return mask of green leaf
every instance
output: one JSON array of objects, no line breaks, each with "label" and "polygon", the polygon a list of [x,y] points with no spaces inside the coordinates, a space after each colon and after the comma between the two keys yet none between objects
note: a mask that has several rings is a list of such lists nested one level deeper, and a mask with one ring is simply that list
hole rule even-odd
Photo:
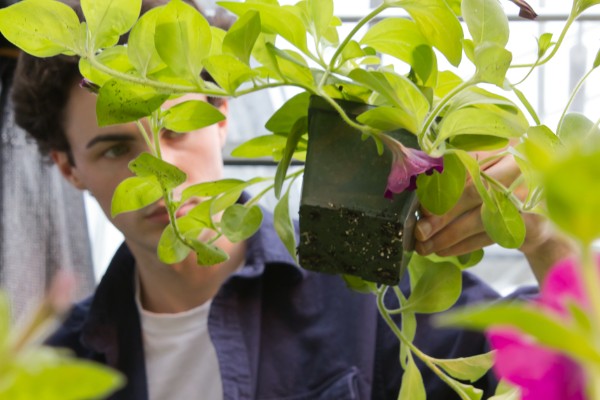
[{"label": "green leaf", "polygon": [[184,203],[192,197],[213,197],[243,185],[246,182],[236,179],[223,179],[218,181],[204,182],[187,187],[182,193],[181,198],[181,202]]},{"label": "green leaf", "polygon": [[90,34],[91,43],[89,43],[89,47],[94,50],[114,46],[118,41],[120,36],[130,30],[140,15],[142,0],[130,0],[126,1],[114,0],[81,0],[81,6]]},{"label": "green leaf", "polygon": [[501,380],[498,385],[495,392],[494,396],[490,397],[489,400],[520,400],[521,396],[520,389],[516,386],[512,386],[505,381]]},{"label": "green leaf", "polygon": [[156,72],[166,66],[160,57],[156,49],[154,40],[155,34],[155,30],[157,18],[160,13],[160,9],[154,8],[145,13],[138,21],[132,29],[128,39],[127,50],[129,59],[141,76],[145,77],[149,74]]},{"label": "green leaf", "polygon": [[147,206],[159,200],[163,195],[163,191],[159,182],[154,176],[146,176],[142,177],[130,177],[121,182],[117,187],[113,195],[111,207],[111,215],[114,217],[121,213],[138,210]]},{"label": "green leaf", "polygon": [[196,9],[180,0],[171,0],[167,5],[160,7],[160,12],[156,18],[155,37],[155,43],[156,49],[162,60],[178,75],[192,82],[197,82],[203,67],[202,60],[208,55],[211,48],[211,31],[209,23]]},{"label": "green leaf", "polygon": [[245,142],[236,148],[230,154],[235,157],[248,158],[268,157],[272,157],[276,160],[281,159],[284,150],[288,139],[284,136],[271,134],[255,137]]},{"label": "green leaf", "polygon": [[518,208],[508,196],[507,194],[497,189],[491,185],[489,190],[491,201],[484,201],[481,209],[482,221],[487,233],[493,241],[506,248],[519,248],[523,243],[525,238],[526,230],[525,224]]},{"label": "green leaf", "polygon": [[130,170],[140,177],[154,176],[160,183],[163,188],[168,189],[173,189],[186,181],[186,174],[177,167],[162,160],[148,153],[144,152],[130,162],[128,166]]},{"label": "green leaf", "polygon": [[362,124],[384,131],[390,131],[402,128],[415,133],[418,130],[417,123],[412,116],[408,114],[405,110],[388,106],[381,106],[376,108],[370,109],[359,115],[356,119]]},{"label": "green leaf", "polygon": [[540,36],[540,37],[537,42],[538,42],[538,55],[537,53],[538,58],[541,58],[547,51],[550,47],[550,46],[554,44],[551,40],[552,40],[552,33],[545,33]]},{"label": "green leaf", "polygon": [[434,313],[446,310],[452,306],[457,300],[460,295],[462,278],[461,271],[454,265],[450,263],[435,263],[428,259],[417,254],[413,254],[409,266],[411,281],[413,288],[411,295],[402,310],[417,313]]},{"label": "green leaf", "polygon": [[198,265],[205,266],[210,266],[222,263],[229,259],[229,255],[221,249],[214,245],[202,242],[198,240],[192,240],[192,243],[197,256],[197,261]]},{"label": "green leaf", "polygon": [[285,149],[281,160],[278,165],[275,178],[274,191],[276,198],[280,197],[284,181],[293,155],[300,139],[307,131],[308,127],[308,119],[304,117],[297,120],[288,136]]},{"label": "green leaf", "polygon": [[456,154],[459,158],[465,167],[471,177],[472,181],[476,188],[478,193],[484,202],[488,202],[489,203],[493,201],[486,188],[482,180],[480,167],[477,161],[470,155],[466,152],[462,150],[452,150],[451,153]]},{"label": "green leaf", "polygon": [[9,336],[11,325],[11,311],[9,299],[6,293],[0,290],[0,354],[3,354],[6,347],[8,345],[7,340]]},{"label": "green leaf", "polygon": [[572,10],[574,16],[577,16],[584,12],[587,9],[595,5],[600,4],[600,0],[575,0],[573,6]]},{"label": "green leaf", "polygon": [[290,184],[284,195],[280,199],[274,209],[274,228],[278,236],[288,251],[288,252],[295,262],[298,263],[296,252],[296,242],[294,226],[290,217],[289,206],[289,197],[290,189],[292,185]]},{"label": "green leaf", "polygon": [[222,87],[228,94],[234,94],[235,90],[243,83],[248,81],[257,76],[257,73],[250,68],[250,67],[231,55],[224,54],[222,55],[215,55],[204,59],[204,66],[220,87]]},{"label": "green leaf", "polygon": [[285,102],[270,118],[265,125],[265,128],[272,132],[283,132],[287,133],[291,131],[294,125],[299,118],[307,116],[310,98],[310,93],[306,92],[302,92],[294,96]]},{"label": "green leaf", "polygon": [[[131,62],[128,56],[128,48],[124,46],[116,46],[105,49],[96,56],[96,61],[114,70],[125,73],[135,70],[135,66]],[[89,80],[99,86],[103,86],[108,81],[113,79],[112,75],[108,74],[93,67],[87,59],[81,58],[79,61],[79,69],[82,75]]]},{"label": "green leaf", "polygon": [[227,208],[223,214],[220,225],[222,233],[233,243],[239,242],[249,238],[260,228],[262,221],[263,215],[260,207],[256,206],[247,207],[240,204],[235,204]]},{"label": "green leaf", "polygon": [[164,117],[164,127],[175,132],[191,132],[214,124],[225,120],[225,116],[215,107],[206,101],[198,100],[190,100],[178,104],[168,109]]},{"label": "green leaf", "polygon": [[466,181],[466,169],[458,157],[453,154],[448,154],[444,155],[443,171],[441,174],[435,171],[431,175],[421,174],[417,177],[417,196],[423,207],[429,211],[437,215],[442,215],[452,209],[462,195]]},{"label": "green leaf", "polygon": [[398,400],[426,400],[426,392],[421,374],[414,361],[412,355],[409,354],[407,365],[402,377],[402,379]]},{"label": "green leaf", "polygon": [[160,94],[155,88],[112,79],[104,84],[99,91],[96,107],[97,118],[99,127],[135,121],[150,115],[162,105],[167,99],[169,95]]},{"label": "green leaf", "polygon": [[273,56],[278,69],[287,82],[297,82],[304,86],[313,87],[315,84],[313,75],[307,64],[305,59],[297,53],[291,50],[281,50],[269,43],[266,44],[267,49]]},{"label": "green leaf", "polygon": [[366,54],[357,41],[352,40],[347,43],[347,45],[343,48],[341,56],[339,60],[339,66],[349,60],[353,60],[357,58],[364,57]]},{"label": "green leaf", "polygon": [[[97,363],[81,360],[46,361],[40,364],[34,364],[33,358],[28,365],[22,366],[11,376],[12,380],[8,386],[4,385],[0,389],[0,398],[6,399],[67,400],[96,399],[105,398],[119,388],[123,386],[125,381],[123,376],[115,371]],[[30,368],[33,364],[36,368]],[[42,361],[38,357],[37,361]]]},{"label": "green leaf", "polygon": [[462,256],[447,256],[443,257],[436,254],[431,254],[426,257],[433,262],[438,263],[448,262],[453,264],[457,267],[462,270],[466,269],[478,264],[483,258],[484,254],[483,248],[473,252],[461,255]]},{"label": "green leaf", "polygon": [[549,167],[544,171],[543,186],[546,191],[546,201],[548,212],[552,220],[563,230],[581,241],[584,245],[588,245],[600,236],[600,226],[597,222],[600,217],[600,182],[598,178],[600,174],[600,152],[597,148],[586,152],[574,151],[553,161]]},{"label": "green leaf", "polygon": [[262,32],[269,34],[278,34],[299,49],[306,53],[308,52],[307,46],[306,31],[302,19],[296,14],[287,10],[277,4],[271,4],[255,2],[242,3],[234,2],[218,2],[218,4],[238,16],[240,16],[249,11],[258,11],[260,15],[260,19],[262,27]]},{"label": "green leaf", "polygon": [[440,127],[440,131],[436,142],[440,143],[444,140],[459,135],[487,135],[505,138],[514,138],[519,137],[525,133],[528,127],[526,119],[514,118],[513,114],[508,113],[506,114],[485,109],[475,108],[470,107],[457,110],[444,118]]},{"label": "green leaf", "polygon": [[524,333],[532,336],[538,343],[568,354],[577,360],[590,361],[596,363],[600,362],[600,355],[587,336],[566,324],[563,318],[545,313],[538,307],[532,304],[513,302],[509,303],[501,303],[473,306],[434,316],[434,321],[437,325],[461,327],[480,330],[503,326],[508,326],[516,328]]},{"label": "green leaf", "polygon": [[81,53],[83,50],[80,44],[80,22],[75,12],[67,5],[57,1],[37,0],[25,0],[4,8],[0,9],[0,31],[5,38],[27,53],[37,57],[48,57],[63,53],[72,55]]},{"label": "green leaf", "polygon": [[[399,59],[412,66],[422,81],[426,82],[433,71],[431,62],[427,63],[419,62],[424,57],[433,60],[435,56],[428,41],[415,22],[405,18],[386,18],[371,27],[360,41],[361,44],[369,46],[382,53],[387,54]],[[425,55],[429,52],[429,56]]]},{"label": "green leaf", "polygon": [[164,230],[159,240],[157,251],[160,261],[167,264],[175,264],[181,262],[188,256],[191,251],[191,249],[182,242],[175,233],[173,226],[170,223]]},{"label": "green leaf", "polygon": [[585,115],[577,113],[567,113],[564,118],[558,129],[557,135],[565,146],[575,148],[595,146],[599,142],[600,136],[600,130],[595,123],[588,119]]},{"label": "green leaf", "polygon": [[560,145],[560,139],[545,125],[533,126],[529,128],[525,137],[523,138],[522,143],[517,146],[518,150],[525,155],[526,163],[535,169],[540,170],[540,171],[546,169],[552,162],[556,150]]},{"label": "green leaf", "polygon": [[252,50],[261,30],[261,22],[259,13],[251,10],[242,15],[230,28],[223,39],[223,52],[237,57],[242,63],[249,64],[250,57]]},{"label": "green leaf", "polygon": [[501,96],[478,87],[471,87],[455,95],[450,102],[450,106],[446,111],[446,115],[458,109],[474,106],[474,107],[487,108],[482,105],[492,105],[497,107],[490,108],[499,112],[504,111],[514,114],[518,113],[518,107],[511,101],[505,97]]},{"label": "green leaf", "polygon": [[317,39],[324,35],[327,31],[330,25],[330,23],[333,17],[334,6],[332,0],[307,0],[309,20],[312,22]]},{"label": "green leaf", "polygon": [[440,50],[452,65],[459,66],[462,55],[462,46],[463,32],[459,21],[448,5],[445,0],[403,0],[394,2],[394,5],[404,8],[410,15],[417,24],[424,37],[428,38],[431,44]]},{"label": "green leaf", "polygon": [[366,281],[357,276],[352,275],[342,274],[341,276],[348,288],[357,292],[365,294],[375,294],[377,291],[377,284],[373,282]]},{"label": "green leaf", "polygon": [[487,42],[495,43],[504,48],[508,42],[509,36],[509,28],[508,19],[503,9],[498,0],[462,0],[462,14],[476,47],[480,44]]},{"label": "green leaf", "polygon": [[429,103],[421,91],[409,80],[405,77],[389,72],[384,72],[368,71],[360,69],[355,69],[350,74],[350,78],[365,85],[379,94],[386,100],[387,104],[403,110],[406,116],[405,120],[410,119],[410,126],[414,129],[408,129],[413,132],[417,132],[420,128],[429,110]]},{"label": "green leaf", "polygon": [[437,97],[442,98],[444,97],[455,88],[464,82],[458,75],[457,75],[450,71],[442,71],[438,73],[437,82],[434,93]]},{"label": "green leaf", "polygon": [[461,149],[467,151],[486,151],[502,149],[506,148],[509,143],[509,139],[483,135],[459,135],[450,139],[449,142],[453,148]]},{"label": "green leaf", "polygon": [[501,46],[494,43],[487,42],[480,45],[475,48],[474,62],[476,66],[476,78],[482,82],[494,84],[499,87],[503,88],[506,73],[511,64],[512,58],[512,53]]},{"label": "green leaf", "polygon": [[432,361],[439,366],[447,373],[454,378],[464,381],[475,382],[487,373],[487,371],[494,365],[494,352],[488,352],[488,353],[476,355],[475,356],[453,359],[436,359]]}]

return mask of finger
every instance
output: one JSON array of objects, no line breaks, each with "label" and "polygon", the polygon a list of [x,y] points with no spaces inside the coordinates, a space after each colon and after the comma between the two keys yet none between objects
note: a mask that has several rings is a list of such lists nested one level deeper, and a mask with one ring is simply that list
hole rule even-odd
[{"label": "finger", "polygon": [[439,231],[434,235],[428,239],[423,241],[417,240],[415,246],[421,254],[426,254],[437,253],[454,246],[466,239],[474,235],[485,232],[481,218],[480,208],[476,208],[467,212],[460,216],[454,221]]},{"label": "finger", "polygon": [[494,243],[489,237],[486,233],[480,233],[470,237],[451,247],[444,250],[438,252],[437,254],[444,257],[453,256],[458,256],[466,254],[481,249]]}]

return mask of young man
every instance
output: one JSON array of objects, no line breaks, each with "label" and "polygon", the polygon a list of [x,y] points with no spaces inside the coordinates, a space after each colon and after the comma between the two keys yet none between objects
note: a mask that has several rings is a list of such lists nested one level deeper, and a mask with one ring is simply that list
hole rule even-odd
[{"label": "young man", "polygon": [[[234,244],[220,238],[217,244],[231,255],[226,263],[210,267],[198,266],[193,255],[176,265],[164,265],[155,255],[159,237],[168,220],[164,204],[159,202],[141,210],[119,215],[111,220],[126,237],[92,298],[76,305],[62,327],[48,342],[53,345],[72,348],[78,356],[105,363],[123,372],[128,384],[110,398],[123,400],[168,399],[397,399],[403,372],[399,362],[399,342],[378,313],[374,297],[349,291],[339,277],[308,272],[295,265],[272,228],[272,217],[267,212],[260,230],[245,242]],[[79,87],[80,77],[75,60],[62,57],[37,59],[23,55],[15,78],[14,95],[17,121],[36,139],[43,153],[49,154],[67,180],[80,190],[89,190],[110,219],[110,202],[116,186],[130,174],[128,162],[147,148],[134,123],[98,128],[95,115],[96,96]],[[222,150],[228,125],[224,122],[185,135],[164,131],[160,137],[163,157],[187,173],[188,181],[181,187],[222,177]],[[484,336],[478,333],[431,328],[428,315],[419,315],[416,345],[431,357],[452,358],[478,354],[487,350]],[[498,298],[495,292],[466,273],[460,303]],[[425,366],[422,370],[429,399],[450,399],[458,397]],[[489,396],[495,384],[491,374],[477,383]],[[189,95],[164,103],[165,109],[187,99],[203,96]],[[435,225],[438,232],[453,225],[451,218]],[[228,102],[210,98],[225,114]],[[181,209],[185,212],[201,200],[195,199]],[[467,230],[479,233],[477,222]],[[468,209],[478,208],[477,202],[468,202]],[[406,291],[409,286],[406,278],[400,286]],[[431,236],[421,235],[424,244]],[[425,246],[422,253],[436,248]]]}]

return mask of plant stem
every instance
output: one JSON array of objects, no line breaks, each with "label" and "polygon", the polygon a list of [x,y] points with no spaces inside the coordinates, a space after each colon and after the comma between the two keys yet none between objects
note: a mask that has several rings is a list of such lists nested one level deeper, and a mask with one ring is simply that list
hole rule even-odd
[{"label": "plant stem", "polygon": [[560,47],[572,23],[575,21],[576,17],[575,17],[572,12],[561,32],[559,37],[552,50],[548,56],[542,60],[536,60],[536,62],[532,64],[523,64],[511,65],[510,68],[527,68],[537,66],[541,66],[548,62],[551,58],[552,59]]},{"label": "plant stem", "polygon": [[433,123],[437,117],[452,98],[462,91],[475,84],[475,79],[473,78],[463,82],[454,88],[441,99],[432,112],[430,112],[425,122],[421,131],[417,137],[421,148],[427,153],[431,153],[433,149],[439,146],[437,141],[430,145],[427,136]]},{"label": "plant stem", "polygon": [[349,126],[362,132],[371,135],[376,131],[372,128],[355,122],[347,115],[343,109],[334,99],[327,95],[321,92],[320,96],[324,99],[337,111],[340,116]]},{"label": "plant stem", "polygon": [[462,400],[469,400],[471,399],[454,380],[447,375],[433,362],[432,358],[425,354],[412,343],[403,333],[398,327],[391,317],[383,301],[388,288],[388,286],[381,286],[377,293],[377,304],[380,314],[399,340],[405,344],[411,351],[414,354],[422,361],[443,381],[456,391]]},{"label": "plant stem", "polygon": [[557,135],[560,135],[561,129],[566,115],[570,106],[584,83],[590,75],[597,68],[592,68],[579,80],[576,86],[572,92],[570,97],[565,107],[557,125]]},{"label": "plant stem", "polygon": [[329,64],[319,84],[319,89],[326,81],[331,72],[335,70],[335,65],[338,58],[341,54],[346,46],[358,31],[367,23],[390,6],[386,5],[388,4],[382,3],[376,8],[358,22],[340,44],[337,48],[331,59]]},{"label": "plant stem", "polygon": [[142,120],[136,120],[135,122],[148,148],[152,155],[156,156],[155,150],[153,145],[146,130],[141,121]]}]

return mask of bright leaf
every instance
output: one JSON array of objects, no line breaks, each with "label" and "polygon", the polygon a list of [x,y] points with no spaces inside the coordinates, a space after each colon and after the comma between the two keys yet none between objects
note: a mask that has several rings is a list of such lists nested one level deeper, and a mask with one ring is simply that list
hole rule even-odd
[{"label": "bright leaf", "polygon": [[160,57],[156,49],[154,41],[156,21],[161,9],[154,8],[150,10],[143,15],[131,30],[127,46],[127,50],[129,58],[139,73],[144,77],[166,66]]},{"label": "bright leaf", "polygon": [[509,38],[509,30],[508,19],[503,9],[498,0],[462,0],[462,14],[476,47],[480,44],[487,42],[495,43],[501,47],[505,47]]},{"label": "bright leaf", "polygon": [[288,136],[285,149],[282,158],[279,163],[276,172],[274,188],[274,192],[277,199],[280,197],[284,181],[292,158],[301,137],[307,132],[308,126],[308,119],[304,117],[297,120]]},{"label": "bright leaf", "polygon": [[177,167],[162,160],[148,153],[144,152],[130,162],[128,166],[130,170],[140,177],[154,176],[165,189],[173,189],[186,181],[186,174]]},{"label": "bright leaf", "polygon": [[211,46],[211,31],[209,23],[196,9],[180,0],[172,0],[167,5],[160,7],[160,12],[156,19],[155,36],[156,50],[164,62],[177,74],[194,83],[198,80],[203,66],[202,61],[209,53]]},{"label": "bright leaf", "polygon": [[154,88],[149,86],[144,86],[112,79],[104,84],[100,89],[96,105],[96,110],[99,126],[104,126],[135,121],[150,115],[154,111],[158,109],[167,99],[169,95],[161,94]]},{"label": "bright leaf", "polygon": [[[135,66],[131,62],[128,56],[128,47],[118,45],[104,50],[96,56],[96,61],[114,70],[125,73],[134,70]],[[79,61],[79,69],[82,76],[100,87],[113,78],[112,76],[93,67],[87,59],[81,58]]]},{"label": "bright leaf", "polygon": [[474,382],[476,381],[487,373],[494,363],[494,352],[488,352],[488,353],[467,357],[463,357],[455,359],[435,359],[433,362],[440,367],[451,376],[457,379],[465,381]]},{"label": "bright leaf", "polygon": [[134,211],[145,207],[159,200],[163,195],[163,191],[156,177],[152,176],[147,176],[143,177],[131,177],[126,179],[119,184],[116,189],[112,199],[111,212],[112,217],[125,212]]},{"label": "bright leaf", "polygon": [[440,50],[452,65],[459,66],[462,55],[462,46],[463,32],[459,21],[445,0],[404,0],[402,1],[395,1],[393,5],[404,8],[410,15],[417,24],[424,37],[428,38],[431,44]]},{"label": "bright leaf", "polygon": [[250,237],[259,229],[262,222],[263,215],[260,207],[256,206],[249,207],[239,204],[234,204],[226,209],[221,219],[220,227],[223,234],[232,242],[236,243],[244,240]]},{"label": "bright leaf", "polygon": [[206,69],[217,83],[221,87],[229,94],[234,94],[235,90],[243,83],[250,80],[258,74],[250,68],[250,67],[233,56],[226,54],[209,56],[203,61]]},{"label": "bright leaf", "polygon": [[290,217],[289,206],[289,195],[291,184],[290,185],[275,207],[274,212],[274,229],[291,256],[297,264],[298,261],[296,255],[296,241],[294,225]]},{"label": "bright leaf", "polygon": [[494,43],[487,42],[480,45],[475,48],[474,61],[477,69],[476,72],[476,78],[480,80],[481,82],[490,83],[502,88],[504,84],[506,73],[512,61],[512,53],[504,48]]},{"label": "bright leaf", "polygon": [[428,41],[417,26],[415,22],[404,18],[386,18],[372,26],[367,32],[361,40],[360,43],[371,47],[382,53],[388,54],[405,62],[413,67],[418,75],[423,81],[427,81],[432,72],[432,64],[418,62],[416,55],[422,55],[425,50],[416,50],[424,47],[429,54],[432,61],[435,56]]},{"label": "bright leaf", "polygon": [[90,34],[91,43],[89,43],[91,49],[95,50],[115,45],[118,41],[120,36],[130,30],[140,15],[142,0],[129,0],[125,1],[107,0],[81,0],[81,6]]},{"label": "bright leaf", "polygon": [[403,310],[410,311],[416,313],[434,313],[444,311],[451,307],[457,301],[461,290],[462,274],[459,268],[450,263],[435,263],[417,254],[413,254],[409,266],[412,290],[407,303],[403,306]]},{"label": "bright leaf", "polygon": [[197,256],[197,261],[198,265],[205,266],[209,266],[218,264],[226,261],[229,259],[229,255],[221,249],[214,245],[202,242],[198,240],[190,240],[193,246]]},{"label": "bright leaf", "polygon": [[294,96],[288,100],[278,109],[275,112],[269,119],[265,125],[265,128],[272,132],[279,132],[286,133],[290,132],[293,126],[298,119],[307,115],[310,98],[310,93],[306,92],[303,92]]},{"label": "bright leaf", "polygon": [[423,207],[429,211],[437,215],[442,215],[449,211],[458,201],[462,194],[466,180],[466,169],[458,157],[452,154],[446,154],[443,161],[444,169],[442,173],[434,172],[430,175],[422,174],[417,177],[417,195]]},{"label": "bright leaf", "polygon": [[266,135],[255,137],[243,143],[232,151],[231,154],[234,157],[249,158],[272,157],[276,160],[281,159],[284,150],[286,146],[287,139],[285,136],[270,134],[272,135]]},{"label": "bright leaf", "polygon": [[78,17],[71,7],[58,1],[38,0],[25,0],[4,8],[0,9],[0,31],[4,37],[27,53],[37,57],[48,57],[63,53],[72,55],[83,51],[80,39],[80,23]]},{"label": "bright leaf", "polygon": [[261,30],[261,23],[259,13],[251,10],[242,15],[230,28],[223,39],[223,52],[235,56],[243,63],[248,64],[252,50]]},{"label": "bright leaf", "polygon": [[183,192],[181,197],[181,201],[184,202],[193,197],[209,197],[216,196],[239,186],[245,183],[244,181],[236,179],[223,179],[218,181],[204,182],[187,187]]},{"label": "bright leaf", "polygon": [[484,201],[481,210],[482,221],[486,231],[493,241],[506,248],[519,248],[523,243],[525,238],[526,230],[525,224],[518,208],[508,196],[507,194],[497,189],[493,186],[490,186],[489,190],[491,201]]},{"label": "bright leaf", "polygon": [[408,358],[408,362],[402,377],[399,396],[399,400],[426,400],[426,395],[425,388],[421,374],[414,361],[412,355],[409,354]]},{"label": "bright leaf", "polygon": [[164,127],[175,132],[191,132],[214,124],[221,121],[225,120],[225,116],[215,107],[206,101],[196,100],[190,100],[176,105],[168,109],[164,117]]}]

